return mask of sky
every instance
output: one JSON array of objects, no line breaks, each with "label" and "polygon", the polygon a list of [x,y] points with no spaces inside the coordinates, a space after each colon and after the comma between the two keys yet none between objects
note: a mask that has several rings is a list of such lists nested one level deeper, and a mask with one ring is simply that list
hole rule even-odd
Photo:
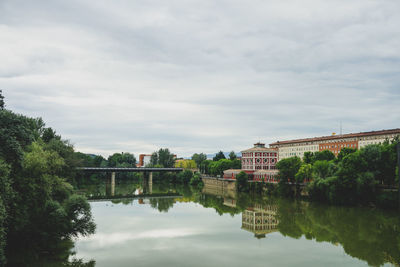
[{"label": "sky", "polygon": [[187,157],[194,153],[245,150],[260,140],[267,144],[290,139],[328,135],[340,132],[340,122],[344,133],[400,128],[400,0],[373,1],[367,0],[270,0],[266,1],[206,0],[137,0],[95,0],[37,0],[0,0],[0,84],[8,109],[34,117],[42,117],[47,124],[72,143],[78,151],[106,156],[115,152],[150,153],[160,148],[168,148],[178,156]]}]

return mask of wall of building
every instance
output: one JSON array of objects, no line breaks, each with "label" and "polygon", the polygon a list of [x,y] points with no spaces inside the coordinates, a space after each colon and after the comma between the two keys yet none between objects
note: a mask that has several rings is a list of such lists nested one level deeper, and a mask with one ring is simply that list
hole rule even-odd
[{"label": "wall of building", "polygon": [[290,141],[285,141],[281,144],[277,143],[270,144],[270,147],[279,149],[279,160],[295,156],[302,158],[305,152],[313,152],[327,150],[332,151],[336,155],[338,155],[341,149],[345,147],[356,148],[361,148],[367,145],[383,143],[387,139],[391,140],[396,136],[400,134],[400,129],[394,129],[392,130],[380,131],[378,135],[377,132],[370,132],[354,134],[349,134],[340,136],[334,135],[329,138],[326,137],[303,139],[298,142],[296,140]]},{"label": "wall of building", "polygon": [[242,166],[242,170],[269,170],[276,169],[276,167],[275,166],[278,160],[278,152],[276,151],[268,151],[268,152],[260,150],[261,151],[247,152],[242,152],[242,156],[241,160]]}]

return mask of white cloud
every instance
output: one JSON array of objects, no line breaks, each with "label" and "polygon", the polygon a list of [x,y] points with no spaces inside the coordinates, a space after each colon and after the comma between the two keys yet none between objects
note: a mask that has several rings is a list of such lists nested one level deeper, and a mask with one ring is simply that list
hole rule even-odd
[{"label": "white cloud", "polygon": [[269,142],[291,138],[322,135],[337,131],[341,119],[345,132],[351,132],[399,127],[400,97],[398,70],[400,66],[400,22],[398,1],[324,1],[320,0],[296,1],[252,1],[245,4],[241,1],[103,1],[5,1],[0,4],[0,86],[5,94],[8,108],[32,116],[41,116],[48,124],[74,143],[78,150],[106,155],[116,152],[148,153],[160,147],[168,147],[180,156],[188,156],[195,152],[215,152],[219,150],[242,150],[258,140]]}]

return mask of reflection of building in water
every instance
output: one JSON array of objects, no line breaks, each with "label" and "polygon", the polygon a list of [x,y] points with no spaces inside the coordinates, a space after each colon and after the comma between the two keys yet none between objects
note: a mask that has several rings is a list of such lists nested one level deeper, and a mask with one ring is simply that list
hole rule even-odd
[{"label": "reflection of building in water", "polygon": [[252,232],[258,238],[263,238],[269,233],[277,231],[278,221],[276,217],[277,211],[277,205],[265,205],[255,204],[254,207],[250,207],[243,211],[242,216],[242,229]]},{"label": "reflection of building in water", "polygon": [[226,181],[221,179],[211,178],[206,178],[208,179],[203,179],[204,186],[202,190],[203,195],[204,194],[208,194],[217,196],[221,196],[233,198],[236,198],[236,192],[235,183],[231,181]]},{"label": "reflection of building in water", "polygon": [[234,208],[236,207],[236,200],[231,198],[224,197],[224,202],[222,203],[226,206]]},{"label": "reflection of building in water", "polygon": [[138,199],[138,203],[141,204],[150,204],[150,199]]}]

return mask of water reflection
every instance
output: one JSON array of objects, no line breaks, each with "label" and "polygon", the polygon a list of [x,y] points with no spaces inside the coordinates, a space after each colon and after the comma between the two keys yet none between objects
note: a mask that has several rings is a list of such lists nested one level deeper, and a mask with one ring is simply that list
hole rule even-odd
[{"label": "water reflection", "polygon": [[277,215],[278,205],[270,205],[254,204],[254,206],[248,208],[242,212],[242,229],[246,230],[253,233],[256,238],[265,238],[267,234],[278,231],[278,222]]},{"label": "water reflection", "polygon": [[11,247],[8,248],[9,252],[8,253],[7,266],[16,266],[49,267],[61,266],[88,267],[94,267],[96,264],[95,260],[90,259],[88,260],[84,260],[75,256],[74,242],[69,239],[64,240],[52,244],[47,251],[37,251],[35,244],[30,244],[26,243],[22,244],[11,244]]},{"label": "water reflection", "polygon": [[[128,216],[121,208],[117,208],[114,220],[126,223],[130,220],[144,220],[143,224],[134,224],[126,228],[127,233],[121,235],[138,237],[148,232],[167,233],[192,233],[184,236],[176,235],[168,239],[171,249],[186,244],[182,255],[187,255],[188,265],[197,266],[202,264],[193,264],[194,257],[192,253],[208,253],[214,261],[208,263],[214,265],[220,260],[215,257],[222,251],[217,246],[230,248],[231,266],[239,266],[245,263],[246,257],[239,248],[255,246],[247,237],[249,232],[266,247],[271,247],[272,254],[265,249],[252,248],[252,266],[264,266],[260,262],[268,256],[271,266],[288,265],[286,256],[276,250],[288,251],[292,257],[298,257],[295,264],[299,266],[320,265],[359,265],[358,259],[372,266],[380,266],[386,264],[400,266],[400,216],[395,212],[356,207],[337,207],[299,201],[294,201],[247,194],[238,194],[234,191],[216,184],[206,185],[201,192],[196,189],[185,186],[177,186],[153,183],[152,188],[153,196],[159,194],[160,198],[137,198],[146,192],[142,183],[117,184],[115,186],[115,196],[122,196],[125,192],[129,200],[125,202],[112,202],[134,205],[135,216]],[[141,241],[142,246],[152,251],[153,247],[166,249],[163,241],[168,235],[157,235],[160,239],[156,243],[157,233],[148,241]],[[102,217],[101,214],[110,213],[110,207],[94,206],[94,213],[101,232],[103,220],[111,220]],[[93,199],[97,197],[108,197],[106,191],[98,187],[85,187],[85,193]],[[87,240],[82,242],[78,250],[90,255],[86,246],[91,242]],[[152,266],[157,259],[141,262],[143,266]],[[148,207],[158,211],[158,215],[148,212]],[[208,212],[210,208],[221,216],[216,216]],[[170,267],[177,264],[181,261],[171,261]],[[342,257],[341,250],[351,257]],[[134,243],[125,243],[120,246],[130,246]],[[211,252],[206,246],[215,248]],[[137,232],[133,232],[132,228],[137,228]],[[326,244],[332,244],[328,248]],[[239,259],[240,254],[243,260]]]}]

